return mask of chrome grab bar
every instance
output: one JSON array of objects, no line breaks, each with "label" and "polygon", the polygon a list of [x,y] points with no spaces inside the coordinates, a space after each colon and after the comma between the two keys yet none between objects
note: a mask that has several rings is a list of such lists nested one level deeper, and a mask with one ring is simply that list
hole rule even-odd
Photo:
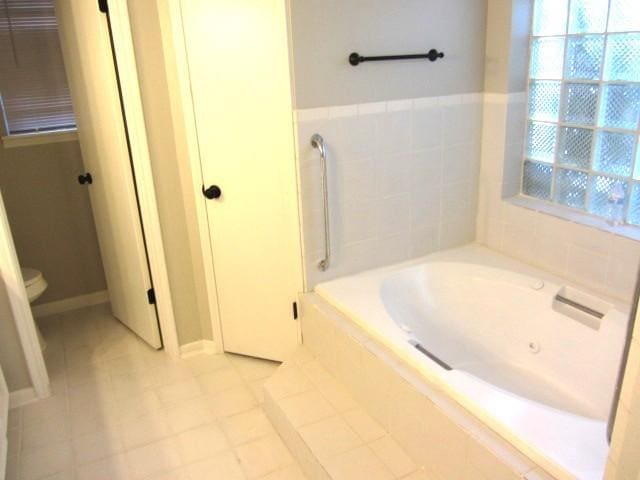
[{"label": "chrome grab bar", "polygon": [[329,268],[330,260],[330,225],[328,197],[327,172],[327,153],[324,140],[320,134],[314,134],[311,138],[311,146],[319,151],[321,163],[321,182],[323,198],[324,228],[324,245],[325,249],[324,254],[324,258],[318,262],[318,267],[321,271],[325,271]]}]

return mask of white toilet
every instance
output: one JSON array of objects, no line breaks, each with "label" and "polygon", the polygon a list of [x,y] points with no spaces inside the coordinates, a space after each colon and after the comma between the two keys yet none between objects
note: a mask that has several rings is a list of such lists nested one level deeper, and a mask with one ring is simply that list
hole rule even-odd
[{"label": "white toilet", "polygon": [[21,268],[21,270],[29,302],[32,303],[42,295],[47,288],[48,285],[41,272],[35,269],[29,268]]},{"label": "white toilet", "polygon": [[[21,268],[21,271],[29,303],[32,303],[42,295],[47,288],[48,285],[41,272],[35,269],[29,268]],[[46,348],[46,343],[36,322],[36,329],[39,342],[43,352]]]}]

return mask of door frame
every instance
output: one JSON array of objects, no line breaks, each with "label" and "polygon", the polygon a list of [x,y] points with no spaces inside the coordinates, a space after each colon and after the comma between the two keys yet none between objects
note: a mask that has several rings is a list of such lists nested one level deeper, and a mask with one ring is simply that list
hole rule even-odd
[{"label": "door frame", "polygon": [[151,276],[155,293],[157,312],[163,346],[168,355],[173,358],[180,358],[180,352],[164,248],[154,185],[152,168],[149,151],[132,36],[127,4],[127,0],[108,0],[108,6],[115,60],[119,68],[117,73],[120,82],[125,124],[129,138],[137,193]]},{"label": "door frame", "polygon": [[31,381],[32,392],[23,391],[9,392],[16,394],[20,393],[21,398],[14,400],[20,403],[32,400],[45,398],[50,395],[50,388],[49,379],[31,308],[23,280],[10,226],[1,192],[0,193],[0,275],[4,280],[15,325],[20,341]]}]

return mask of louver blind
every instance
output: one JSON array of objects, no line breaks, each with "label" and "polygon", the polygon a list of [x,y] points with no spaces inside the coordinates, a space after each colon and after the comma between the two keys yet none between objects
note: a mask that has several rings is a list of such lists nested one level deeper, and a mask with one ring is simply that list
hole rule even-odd
[{"label": "louver blind", "polygon": [[6,133],[11,135],[74,128],[75,122],[58,36],[53,0],[0,0],[0,93],[2,100]]}]

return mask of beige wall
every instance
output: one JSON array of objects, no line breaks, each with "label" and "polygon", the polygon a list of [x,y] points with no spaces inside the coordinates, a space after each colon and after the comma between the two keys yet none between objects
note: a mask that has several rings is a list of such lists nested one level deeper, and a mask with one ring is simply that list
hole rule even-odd
[{"label": "beige wall", "polygon": [[0,365],[6,378],[7,384],[10,392],[29,387],[31,384],[29,372],[26,363],[20,340],[15,325],[12,311],[10,307],[9,300],[4,279],[0,277]]},{"label": "beige wall", "polygon": [[158,12],[156,0],[138,0],[129,3],[129,11],[148,138],[159,212],[179,341],[181,345],[203,339],[213,339],[205,285],[205,265],[201,255],[194,202],[202,199],[194,196],[188,158],[178,158],[175,135],[173,128]]},{"label": "beige wall", "polygon": [[[482,92],[483,85],[486,0],[373,0],[365,1],[325,0],[289,0],[291,12],[291,27],[297,109],[468,93]],[[354,51],[366,56],[415,53],[425,51],[435,47],[446,54],[444,60],[433,63],[426,61],[410,61],[366,63],[353,68],[348,62],[348,55]]]},{"label": "beige wall", "polygon": [[105,289],[106,285],[87,188],[77,183],[77,176],[84,171],[78,142],[58,143],[16,148],[0,148],[0,184],[18,255],[22,266],[35,268],[42,271],[50,286],[37,303],[43,303],[72,297]]}]

